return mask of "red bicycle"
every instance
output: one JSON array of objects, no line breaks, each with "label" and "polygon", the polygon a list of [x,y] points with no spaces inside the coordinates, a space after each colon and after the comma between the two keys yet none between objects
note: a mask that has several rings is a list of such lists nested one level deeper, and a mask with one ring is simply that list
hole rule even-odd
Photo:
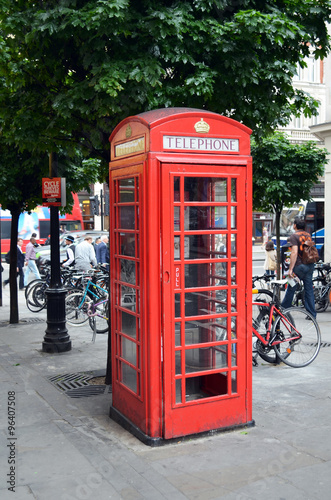
[{"label": "red bicycle", "polygon": [[253,326],[252,331],[257,340],[254,344],[254,350],[266,361],[270,363],[277,363],[277,358],[292,367],[298,368],[309,365],[316,357],[320,349],[321,341],[321,334],[318,324],[313,316],[303,308],[293,307],[283,310],[280,305],[280,289],[285,282],[275,280],[271,282],[274,291],[253,289],[252,294],[257,297],[253,302]]}]

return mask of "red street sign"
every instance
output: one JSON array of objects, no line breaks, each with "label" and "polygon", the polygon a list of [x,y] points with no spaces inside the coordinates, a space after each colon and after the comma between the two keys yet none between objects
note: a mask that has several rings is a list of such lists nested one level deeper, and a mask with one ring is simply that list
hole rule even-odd
[{"label": "red street sign", "polygon": [[61,206],[61,178],[42,178],[42,206]]}]

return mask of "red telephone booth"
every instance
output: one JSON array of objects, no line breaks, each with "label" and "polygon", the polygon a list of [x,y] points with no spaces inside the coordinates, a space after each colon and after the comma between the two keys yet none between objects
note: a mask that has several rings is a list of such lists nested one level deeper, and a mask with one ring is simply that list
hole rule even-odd
[{"label": "red telephone booth", "polygon": [[110,190],[111,194],[110,221],[111,247],[111,305],[113,397],[110,415],[146,443],[155,444],[167,439],[221,429],[228,429],[252,424],[252,355],[250,302],[251,290],[252,234],[250,129],[235,121],[215,113],[187,108],[171,108],[147,112],[123,120],[111,134]]}]

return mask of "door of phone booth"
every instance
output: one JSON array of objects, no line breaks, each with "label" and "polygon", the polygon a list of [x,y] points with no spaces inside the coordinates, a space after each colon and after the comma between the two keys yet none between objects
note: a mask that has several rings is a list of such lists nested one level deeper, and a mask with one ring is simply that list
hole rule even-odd
[{"label": "door of phone booth", "polygon": [[170,438],[252,425],[251,268],[252,234],[250,129],[233,120],[214,113],[188,108],[170,108],[148,112],[123,120],[111,134],[110,191],[111,276],[111,312],[113,397],[109,415],[146,443],[156,445]]}]

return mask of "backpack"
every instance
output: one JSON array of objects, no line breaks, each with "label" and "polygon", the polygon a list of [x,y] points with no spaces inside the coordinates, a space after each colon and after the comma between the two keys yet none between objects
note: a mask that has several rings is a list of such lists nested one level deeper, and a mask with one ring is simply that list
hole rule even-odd
[{"label": "backpack", "polygon": [[5,262],[8,264],[10,264],[10,252],[9,250],[5,256]]},{"label": "backpack", "polygon": [[311,240],[306,240],[303,244],[302,248],[302,252],[301,259],[303,264],[308,264],[317,263],[320,259],[318,252],[318,251],[315,246],[315,243]]}]

